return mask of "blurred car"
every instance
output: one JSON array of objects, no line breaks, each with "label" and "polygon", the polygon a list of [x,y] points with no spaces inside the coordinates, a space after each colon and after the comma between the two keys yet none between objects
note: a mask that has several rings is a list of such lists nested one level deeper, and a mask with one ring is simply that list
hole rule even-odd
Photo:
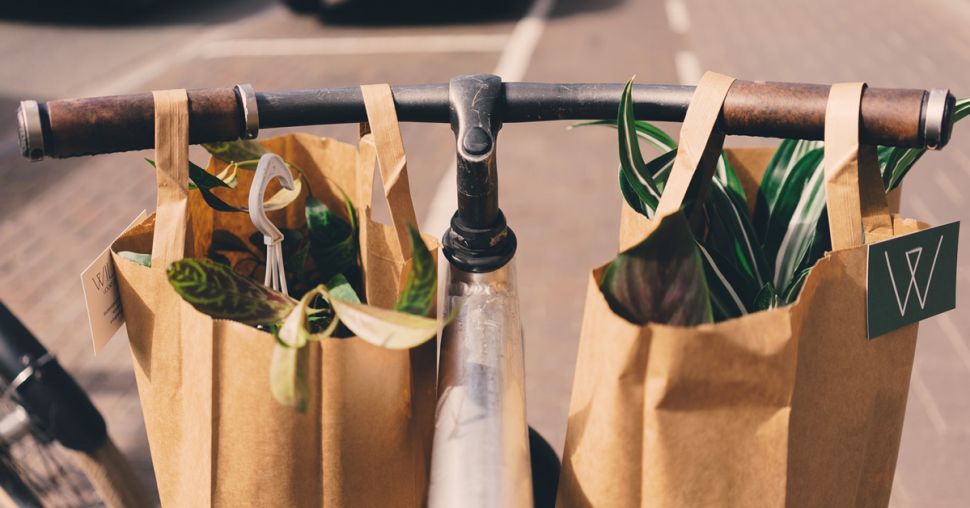
[{"label": "blurred car", "polygon": [[345,13],[359,14],[375,8],[386,9],[399,14],[408,14],[420,17],[429,13],[435,13],[446,16],[455,15],[460,16],[464,13],[473,15],[503,13],[513,6],[529,2],[524,0],[412,0],[405,2],[398,0],[282,0],[295,12],[305,14],[312,14],[325,15]]}]

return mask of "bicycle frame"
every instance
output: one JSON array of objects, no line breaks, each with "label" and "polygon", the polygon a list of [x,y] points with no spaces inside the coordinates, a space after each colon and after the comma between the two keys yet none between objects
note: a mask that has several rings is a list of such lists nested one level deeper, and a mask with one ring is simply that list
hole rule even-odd
[{"label": "bicycle frame", "polygon": [[[398,116],[402,121],[450,123],[456,136],[458,208],[443,239],[444,253],[450,263],[445,307],[459,307],[457,319],[442,335],[439,380],[439,399],[432,459],[430,506],[521,506],[531,504],[532,495],[524,395],[524,369],[521,328],[512,262],[517,242],[498,205],[496,142],[502,123],[615,118],[623,84],[568,84],[502,83],[498,76],[471,75],[454,78],[447,84],[393,87]],[[21,103],[19,114],[22,153],[28,158],[63,157],[149,148],[153,145],[153,105],[151,93],[116,97]],[[360,89],[348,88],[255,93],[249,84],[229,88],[189,91],[190,143],[201,143],[255,137],[260,128],[367,121]],[[725,101],[718,127],[726,134],[822,139],[829,86],[735,81]],[[861,133],[863,143],[939,149],[950,139],[954,99],[948,90],[867,89],[862,96]],[[638,85],[632,90],[637,118],[666,121],[682,121],[693,92],[693,86]]]},{"label": "bicycle frame", "polygon": [[[83,390],[47,350],[4,304],[0,301],[0,378],[4,381],[5,391],[0,397],[16,397],[16,402],[26,410],[24,414],[14,414],[12,419],[3,421],[2,437],[14,440],[22,436],[32,423],[42,429],[46,436],[73,452],[74,458],[108,507],[145,505],[149,498],[124,457],[109,436],[104,419]],[[24,496],[20,489],[22,485],[14,472],[4,465],[0,470],[0,487],[12,496]],[[26,499],[17,500],[18,505],[31,506]]]}]

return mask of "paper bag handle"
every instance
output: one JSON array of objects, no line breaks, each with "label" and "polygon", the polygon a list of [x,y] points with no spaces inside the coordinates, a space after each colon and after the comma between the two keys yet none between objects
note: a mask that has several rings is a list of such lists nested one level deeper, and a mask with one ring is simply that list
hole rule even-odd
[{"label": "paper bag handle", "polygon": [[188,222],[188,122],[188,97],[185,89],[153,91],[155,118],[155,161],[157,188],[157,204],[152,246],[152,266],[164,270],[171,263],[184,257]]},{"label": "paper bag handle", "polygon": [[659,218],[679,210],[683,203],[695,174],[699,172],[704,186],[713,178],[725,135],[717,129],[716,124],[722,108],[724,100],[735,78],[708,71],[700,80],[689,105],[681,129],[678,150],[670,173],[657,207],[655,217]]},{"label": "paper bag handle", "polygon": [[406,156],[392,93],[389,84],[361,85],[364,103],[369,123],[361,124],[360,152],[363,160],[360,184],[361,192],[360,200],[368,210],[372,204],[373,181],[373,172],[375,158],[378,167],[393,226],[396,232],[397,244],[393,246],[402,259],[409,259],[411,255],[410,236],[407,225],[418,226],[408,180]]},{"label": "paper bag handle", "polygon": [[826,110],[823,165],[825,174],[826,202],[833,250],[854,247],[891,237],[893,233],[893,224],[880,173],[876,146],[859,144],[861,96],[866,87],[865,83],[839,83],[831,87]]}]

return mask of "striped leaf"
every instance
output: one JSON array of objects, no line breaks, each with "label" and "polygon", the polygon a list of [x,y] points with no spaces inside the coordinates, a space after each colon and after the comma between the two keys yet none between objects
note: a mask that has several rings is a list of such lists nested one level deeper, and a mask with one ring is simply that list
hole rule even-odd
[{"label": "striped leaf", "polygon": [[727,158],[726,153],[722,151],[715,169],[715,180],[724,186],[724,188],[732,194],[734,198],[738,199],[745,204],[745,209],[747,209],[745,192],[737,175]]},{"label": "striped leaf", "polygon": [[711,304],[714,320],[720,321],[748,314],[746,302],[755,295],[748,293],[745,287],[737,283],[746,280],[742,273],[738,272],[717,253],[708,251],[702,244],[698,243],[698,249],[701,255],[703,265],[706,276],[706,280],[710,293]]},{"label": "striped leaf", "polygon": [[753,219],[756,231],[763,242],[768,226],[769,218],[787,179],[797,164],[807,154],[821,147],[823,143],[816,141],[785,139],[781,143],[769,162],[761,181]]},{"label": "striped leaf", "polygon": [[709,195],[704,205],[708,222],[706,237],[701,241],[708,250],[717,252],[725,262],[729,263],[758,289],[770,278],[769,266],[755,235],[744,204],[718,181],[713,181]]},{"label": "striped leaf", "polygon": [[774,273],[773,282],[776,287],[787,287],[815,240],[819,219],[825,210],[826,201],[824,181],[824,172],[821,166],[821,151],[815,155],[803,157],[804,162],[799,162],[794,171],[808,175],[789,179],[788,188],[782,189],[782,196],[769,222],[777,227],[769,227],[768,234],[765,240],[765,250],[769,259],[774,259]]},{"label": "striped leaf", "polygon": [[[763,282],[769,275],[769,265],[760,251],[747,211],[739,181],[723,154],[718,164],[719,172],[727,182],[735,181],[733,187],[717,176],[713,180],[711,194],[704,206],[708,217],[718,217],[716,240],[721,244],[712,247],[708,244],[710,238],[699,244],[707,277],[714,315],[721,319],[739,316],[747,312],[747,305],[752,302]],[[677,150],[671,139],[656,134],[659,130],[654,127],[655,131],[646,132],[658,145],[674,147],[644,165],[641,170],[649,176],[658,195],[662,193],[676,157]],[[633,209],[651,219],[659,199],[644,200],[640,197],[649,191],[643,188],[639,179],[629,180],[630,171],[624,171],[621,165],[620,178],[621,193]],[[715,252],[708,252],[707,248],[712,248]]]},{"label": "striped leaf", "polygon": [[[664,153],[677,148],[677,142],[663,130],[648,122],[635,120],[634,127],[639,138],[646,141]],[[745,194],[739,179],[723,151],[715,171],[715,178],[744,200]],[[577,127],[595,125],[599,125],[617,128],[618,122],[613,120],[600,120],[596,121],[586,122],[576,124],[570,127]]]},{"label": "striped leaf", "polygon": [[626,179],[632,189],[643,203],[643,209],[648,213],[647,217],[651,219],[659,201],[660,194],[644,162],[639,148],[638,137],[635,127],[631,97],[632,79],[625,86],[618,109],[617,124],[619,152],[621,172]]},{"label": "striped leaf", "polygon": [[817,174],[822,174],[818,184],[824,185],[824,172],[822,168],[823,148],[817,148],[808,152],[796,162],[785,178],[771,207],[766,223],[762,232],[763,246],[768,259],[776,259],[779,253],[780,246],[794,217],[796,210],[808,183]]},{"label": "striped leaf", "polygon": [[800,293],[806,279],[813,267],[809,267],[800,270],[790,282],[781,295],[780,300],[781,305],[786,305],[794,303]]},{"label": "striped leaf", "polygon": [[782,305],[782,295],[780,295],[769,281],[761,289],[754,300],[753,307],[753,311],[759,311],[772,309]]},{"label": "striped leaf", "polygon": [[810,246],[795,269],[796,279],[801,271],[812,268],[827,252],[832,250],[827,211],[827,206],[823,207],[816,224],[816,232]]},{"label": "striped leaf", "polygon": [[621,167],[618,173],[619,185],[622,197],[627,204],[636,212],[646,217],[649,217],[648,211],[645,207],[637,192],[633,187],[635,185],[639,185],[639,182],[630,183]]}]

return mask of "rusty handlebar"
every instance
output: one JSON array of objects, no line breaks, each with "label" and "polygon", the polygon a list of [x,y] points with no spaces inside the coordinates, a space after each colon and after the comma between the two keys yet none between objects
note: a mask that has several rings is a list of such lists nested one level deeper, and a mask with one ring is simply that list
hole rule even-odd
[{"label": "rusty handlebar", "polygon": [[[43,103],[23,101],[18,111],[22,155],[35,160],[46,156],[59,158],[151,148],[154,140],[153,101],[151,93],[120,96],[56,100]],[[232,87],[189,90],[190,143],[205,143],[254,136],[262,128],[362,122],[366,117],[361,93],[358,87],[314,89],[255,93],[249,84]],[[821,85],[745,81],[735,81],[725,101],[719,125],[726,134],[813,139],[822,139],[829,86]],[[952,126],[953,96],[945,89],[928,90],[867,88],[862,98],[861,133],[863,143],[908,147],[940,148],[948,142]],[[615,119],[623,84],[576,84],[504,83],[495,113],[501,123],[559,120]],[[395,101],[401,121],[450,123],[448,83],[392,87]],[[633,96],[637,118],[656,121],[682,121],[694,90],[692,86],[635,84]]]}]

